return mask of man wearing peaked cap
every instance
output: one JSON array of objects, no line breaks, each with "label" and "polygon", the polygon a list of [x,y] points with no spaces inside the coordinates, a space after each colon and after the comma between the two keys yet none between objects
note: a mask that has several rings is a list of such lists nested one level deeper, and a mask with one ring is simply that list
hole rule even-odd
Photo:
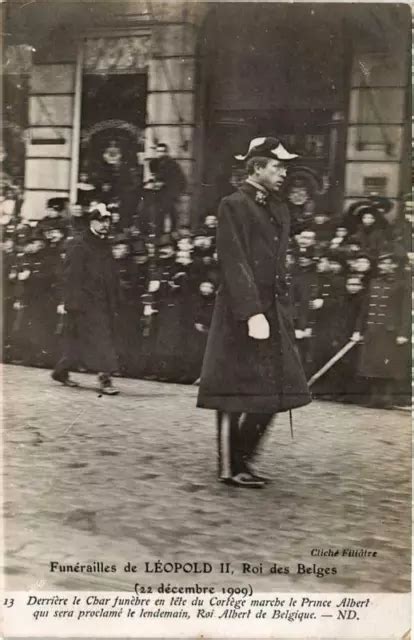
[{"label": "man wearing peaked cap", "polygon": [[65,336],[63,354],[52,375],[53,379],[67,386],[79,386],[69,378],[69,372],[78,366],[80,362],[90,371],[98,373],[99,392],[109,395],[115,395],[119,391],[112,386],[111,375],[118,369],[118,360],[115,347],[116,321],[120,304],[120,291],[119,280],[108,237],[110,232],[111,216],[103,203],[91,204],[88,214],[89,227],[83,237],[76,238],[68,249],[63,270],[63,300],[62,311],[66,316]]},{"label": "man wearing peaked cap", "polygon": [[291,229],[291,223],[287,207],[278,194],[286,175],[287,163],[297,157],[286,149],[278,139],[270,137],[253,138],[246,154],[236,157],[246,163],[248,178],[237,191],[221,200],[218,213],[217,246],[221,283],[218,291],[202,369],[197,406],[202,408],[215,409],[217,413],[219,473],[220,480],[237,487],[262,488],[266,480],[256,474],[250,465],[266,430],[275,414],[308,404],[310,396],[295,340],[286,281],[286,255]]}]

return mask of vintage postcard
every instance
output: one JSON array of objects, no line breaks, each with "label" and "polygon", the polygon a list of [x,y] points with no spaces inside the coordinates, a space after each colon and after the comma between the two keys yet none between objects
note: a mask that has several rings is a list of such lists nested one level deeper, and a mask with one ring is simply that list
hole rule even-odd
[{"label": "vintage postcard", "polygon": [[130,638],[409,639],[411,623],[411,282],[413,213],[411,147],[412,6],[402,3],[103,0],[11,0],[1,3],[3,29],[1,174],[3,427],[2,636],[6,638]]}]

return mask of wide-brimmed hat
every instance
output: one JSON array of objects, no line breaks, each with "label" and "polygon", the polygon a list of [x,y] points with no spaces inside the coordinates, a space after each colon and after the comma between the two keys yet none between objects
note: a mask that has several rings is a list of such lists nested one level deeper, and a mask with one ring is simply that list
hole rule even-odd
[{"label": "wide-brimmed hat", "polygon": [[254,157],[263,157],[271,159],[276,159],[282,161],[287,161],[298,157],[298,155],[290,153],[277,138],[271,137],[259,137],[251,140],[249,146],[247,153],[244,155],[236,155],[235,158],[241,161],[246,161]]},{"label": "wide-brimmed hat", "polygon": [[382,216],[390,212],[392,208],[392,202],[389,198],[377,196],[373,197],[368,197],[352,202],[346,213],[348,217],[360,217],[364,213],[369,212],[376,216],[380,215]]}]

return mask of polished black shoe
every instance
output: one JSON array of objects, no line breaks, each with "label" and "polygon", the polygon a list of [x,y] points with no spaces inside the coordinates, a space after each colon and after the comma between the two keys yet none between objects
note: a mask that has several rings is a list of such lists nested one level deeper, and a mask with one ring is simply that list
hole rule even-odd
[{"label": "polished black shoe", "polygon": [[110,377],[103,375],[98,375],[98,388],[100,394],[113,396],[119,394],[119,390],[112,385],[112,381]]},{"label": "polished black shoe", "polygon": [[229,478],[220,479],[225,483],[233,486],[258,489],[264,487],[265,485],[264,481],[260,480],[249,473],[245,472],[241,472]]},{"label": "polished black shoe", "polygon": [[57,374],[56,372],[52,372],[51,376],[53,380],[57,381],[66,386],[74,388],[81,386],[76,382],[70,378],[68,374]]},{"label": "polished black shoe", "polygon": [[100,386],[99,389],[99,393],[101,394],[113,396],[119,394],[119,389],[116,388],[111,385],[111,386],[105,385],[107,386]]}]

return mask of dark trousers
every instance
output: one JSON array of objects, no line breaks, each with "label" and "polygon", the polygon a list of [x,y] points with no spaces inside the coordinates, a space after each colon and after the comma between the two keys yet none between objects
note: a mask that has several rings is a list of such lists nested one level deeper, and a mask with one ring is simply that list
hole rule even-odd
[{"label": "dark trousers", "polygon": [[[70,372],[77,369],[77,365],[73,363],[73,359],[64,353],[57,363],[54,368],[54,374],[58,376],[63,378],[67,378]],[[101,381],[109,381],[111,378],[111,374],[107,372],[99,372],[98,375]]]},{"label": "dark trousers", "polygon": [[[81,323],[78,318],[74,313],[69,312],[65,316],[62,340],[62,355],[55,366],[54,371],[55,375],[62,377],[67,377],[70,371],[74,371],[78,370],[80,365],[89,371],[104,375],[105,379],[110,378],[110,374],[117,370],[117,361],[110,331],[106,326],[100,336],[95,340],[95,335],[85,326],[85,322]],[[102,345],[101,350],[97,345]]]},{"label": "dark trousers", "polygon": [[65,355],[63,355],[59,360],[55,366],[54,371],[55,374],[59,376],[66,377],[70,374],[69,373],[74,367],[71,360]]},{"label": "dark trousers", "polygon": [[246,465],[252,459],[256,452],[259,444],[275,414],[267,414],[239,413],[233,412],[229,413],[217,411],[218,476],[222,479],[229,478],[247,470]]}]

